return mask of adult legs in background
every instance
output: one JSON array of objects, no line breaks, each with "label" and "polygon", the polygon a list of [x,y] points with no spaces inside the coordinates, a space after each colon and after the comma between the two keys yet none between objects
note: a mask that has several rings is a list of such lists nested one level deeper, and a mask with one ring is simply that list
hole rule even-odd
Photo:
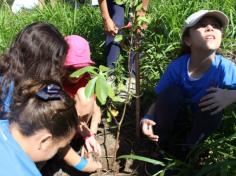
[{"label": "adult legs in background", "polygon": [[[114,36],[107,34],[106,35],[106,50],[107,66],[113,68],[114,68],[114,61],[115,63],[120,53],[120,44],[114,41]],[[115,4],[112,0],[108,0],[107,2],[109,14],[113,21],[117,26],[119,28],[123,26],[124,26],[124,20],[125,6],[123,5],[119,5]]]}]

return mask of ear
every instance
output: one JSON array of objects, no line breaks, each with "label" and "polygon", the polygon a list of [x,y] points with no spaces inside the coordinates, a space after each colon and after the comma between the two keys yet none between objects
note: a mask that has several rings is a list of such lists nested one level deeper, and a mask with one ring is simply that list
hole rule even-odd
[{"label": "ear", "polygon": [[39,142],[39,146],[38,150],[46,150],[50,148],[53,141],[52,138],[52,134],[47,132],[48,133],[43,133],[45,134],[41,135]]},{"label": "ear", "polygon": [[223,28],[221,29],[222,35],[222,40],[224,38],[225,34]]},{"label": "ear", "polygon": [[191,45],[191,41],[190,37],[186,36],[183,37],[183,42],[186,46],[190,47]]}]

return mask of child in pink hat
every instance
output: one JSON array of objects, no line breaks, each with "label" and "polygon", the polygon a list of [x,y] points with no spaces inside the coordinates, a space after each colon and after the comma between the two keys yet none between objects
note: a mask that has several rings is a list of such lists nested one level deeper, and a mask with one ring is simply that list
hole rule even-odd
[{"label": "child in pink hat", "polygon": [[87,40],[80,36],[76,35],[69,35],[71,36],[66,36],[65,39],[69,47],[64,66],[68,67],[79,68],[83,67],[88,66],[95,63],[91,60],[90,54],[91,56],[89,44]]},{"label": "child in pink hat", "polygon": [[[97,133],[98,125],[101,120],[101,111],[99,106],[98,106],[94,97],[88,98],[85,95],[85,87],[88,82],[90,78],[90,74],[85,74],[78,78],[70,78],[70,74],[79,69],[95,64],[91,59],[90,55],[91,55],[88,41],[81,37],[77,35],[72,35],[64,37],[68,45],[68,51],[64,65],[66,71],[66,75],[63,84],[64,90],[75,100],[76,104],[76,108],[77,114],[79,118],[80,124],[78,127],[78,131],[85,141],[85,145],[82,149],[82,155],[86,153],[95,152],[101,154],[101,149],[99,144],[95,138],[95,134]],[[88,122],[91,122],[89,128],[88,126]]]},{"label": "child in pink hat", "polygon": [[69,35],[71,36],[66,36],[65,39],[69,47],[68,51],[64,65],[67,71],[64,83],[64,88],[67,93],[72,97],[74,97],[78,89],[85,86],[90,78],[89,74],[86,74],[79,78],[73,79],[75,78],[70,78],[69,75],[75,71],[84,67],[89,66],[95,64],[91,59],[90,55],[91,55],[88,41],[84,39],[84,38],[77,35]]}]

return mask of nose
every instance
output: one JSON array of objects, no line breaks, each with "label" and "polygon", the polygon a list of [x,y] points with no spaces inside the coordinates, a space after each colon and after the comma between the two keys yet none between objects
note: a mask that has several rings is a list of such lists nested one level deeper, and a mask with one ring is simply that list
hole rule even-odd
[{"label": "nose", "polygon": [[209,31],[213,30],[215,28],[210,24],[209,23],[206,27],[206,30]]}]

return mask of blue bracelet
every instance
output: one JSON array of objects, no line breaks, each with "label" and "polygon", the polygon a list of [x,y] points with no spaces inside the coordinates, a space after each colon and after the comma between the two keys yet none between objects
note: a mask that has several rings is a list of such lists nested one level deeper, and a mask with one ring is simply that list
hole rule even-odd
[{"label": "blue bracelet", "polygon": [[83,170],[88,163],[88,160],[83,157],[81,157],[80,162],[73,167],[80,171],[84,171]]}]

